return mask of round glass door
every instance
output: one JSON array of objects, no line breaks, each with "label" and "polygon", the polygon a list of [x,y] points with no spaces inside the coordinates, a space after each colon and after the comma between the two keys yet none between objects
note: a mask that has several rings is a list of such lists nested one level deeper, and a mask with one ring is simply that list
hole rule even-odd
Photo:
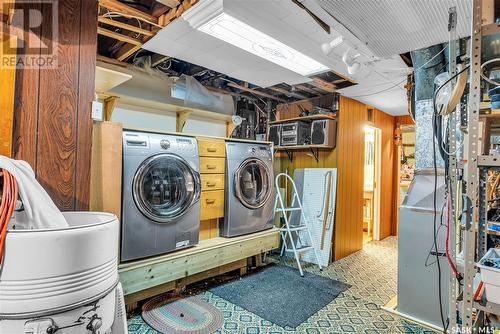
[{"label": "round glass door", "polygon": [[262,207],[270,197],[272,189],[272,180],[270,177],[270,173],[266,165],[260,159],[247,159],[240,165],[235,174],[235,190],[237,198],[248,208],[255,209]]},{"label": "round glass door", "polygon": [[133,180],[133,196],[136,204],[140,211],[147,217],[157,222],[163,223],[170,222],[182,216],[189,208],[193,204],[198,201],[199,197],[200,187],[199,175],[182,159],[176,155],[168,154],[161,154],[152,157],[146,160],[137,171]]}]

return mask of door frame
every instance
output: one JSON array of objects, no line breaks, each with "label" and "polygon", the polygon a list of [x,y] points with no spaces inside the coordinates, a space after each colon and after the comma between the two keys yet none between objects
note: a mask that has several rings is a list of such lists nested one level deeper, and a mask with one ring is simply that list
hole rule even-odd
[{"label": "door frame", "polygon": [[369,122],[364,126],[374,130],[374,135],[375,139],[374,146],[374,178],[375,180],[373,196],[374,197],[373,202],[373,235],[372,240],[380,241],[380,219],[381,197],[381,175],[382,153],[382,129],[376,127],[373,123]]}]

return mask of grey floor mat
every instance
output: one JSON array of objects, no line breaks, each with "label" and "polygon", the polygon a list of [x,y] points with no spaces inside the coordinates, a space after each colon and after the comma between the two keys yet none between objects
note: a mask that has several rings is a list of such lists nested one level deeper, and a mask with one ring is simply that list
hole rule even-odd
[{"label": "grey floor mat", "polygon": [[346,291],[350,285],[324,277],[305,272],[302,278],[297,269],[280,265],[269,265],[261,270],[238,280],[226,283],[209,290],[214,294],[259,316],[279,326],[295,328],[332,301],[342,292]]}]

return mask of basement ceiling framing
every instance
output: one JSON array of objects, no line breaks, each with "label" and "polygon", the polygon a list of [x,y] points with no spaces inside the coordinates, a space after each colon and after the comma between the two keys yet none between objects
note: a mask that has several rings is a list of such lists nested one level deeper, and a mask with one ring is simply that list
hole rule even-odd
[{"label": "basement ceiling framing", "polygon": [[[332,71],[313,76],[311,82],[290,86],[284,83],[270,87],[262,88],[243,81],[228,77],[224,74],[176,59],[161,55],[142,49],[143,44],[156,35],[156,33],[179,17],[187,10],[196,4],[199,0],[141,0],[135,1],[99,0],[98,35],[98,53],[101,60],[106,62],[135,64],[140,66],[153,68],[165,72],[168,76],[192,75],[208,88],[217,91],[250,99],[257,99],[272,100],[277,103],[287,103],[332,93],[339,89],[357,84]],[[145,63],[143,58],[148,58]]]}]

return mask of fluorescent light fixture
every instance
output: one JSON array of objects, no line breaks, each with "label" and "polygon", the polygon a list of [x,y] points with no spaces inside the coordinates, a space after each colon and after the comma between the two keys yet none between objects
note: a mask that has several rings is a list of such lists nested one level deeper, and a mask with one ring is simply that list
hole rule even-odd
[{"label": "fluorescent light fixture", "polygon": [[219,11],[216,16],[210,19],[206,22],[200,24],[199,17],[196,17],[195,27],[196,29],[237,47],[243,50],[300,74],[304,76],[308,76],[329,70],[328,67],[294,49],[266,34],[239,20],[226,13]]}]

